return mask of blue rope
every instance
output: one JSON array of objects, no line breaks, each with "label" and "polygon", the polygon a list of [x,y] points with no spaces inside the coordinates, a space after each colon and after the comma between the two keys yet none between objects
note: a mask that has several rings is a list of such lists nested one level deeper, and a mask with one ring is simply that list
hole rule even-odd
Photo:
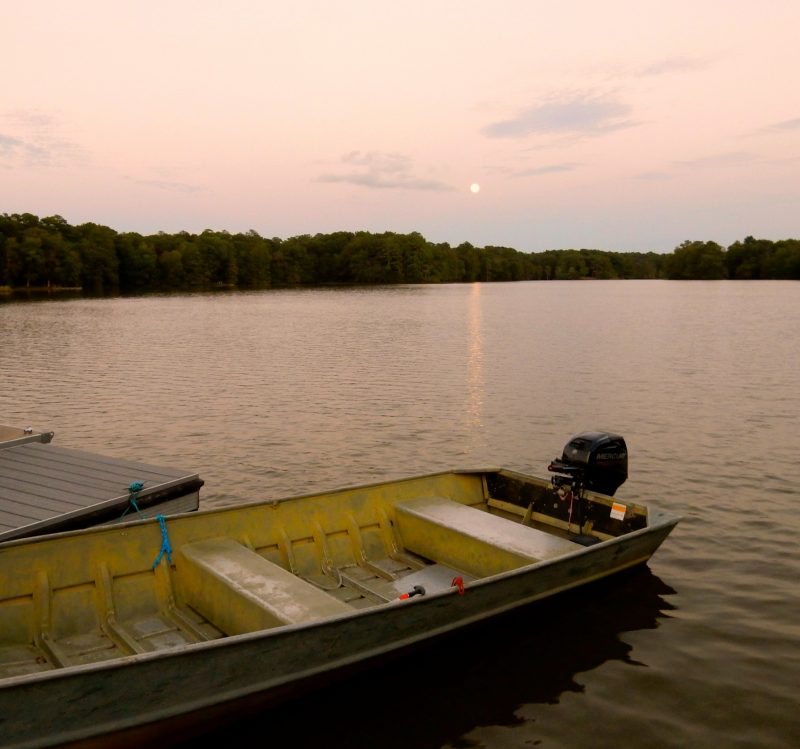
[{"label": "blue rope", "polygon": [[158,555],[151,569],[156,569],[156,567],[166,552],[169,563],[172,563],[172,551],[168,537],[165,519],[165,515],[158,515],[157,518],[161,527],[162,537],[162,545]]},{"label": "blue rope", "polygon": [[144,518],[144,516],[141,512],[137,504],[136,500],[140,491],[143,489],[145,483],[138,481],[131,483],[128,488],[129,494],[129,505],[121,515],[120,519],[124,518],[132,506],[138,514],[140,518]]}]

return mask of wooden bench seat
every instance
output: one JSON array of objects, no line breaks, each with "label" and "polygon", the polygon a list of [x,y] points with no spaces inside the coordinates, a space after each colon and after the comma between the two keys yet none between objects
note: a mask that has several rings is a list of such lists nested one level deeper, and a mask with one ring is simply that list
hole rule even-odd
[{"label": "wooden bench seat", "polygon": [[395,506],[395,522],[401,542],[406,549],[433,561],[461,570],[476,577],[483,577],[576,551],[575,545],[566,540],[481,510],[441,497],[425,497],[398,502]]},{"label": "wooden bench seat", "polygon": [[217,538],[187,544],[179,549],[176,556],[175,582],[181,597],[192,607],[227,634],[239,634],[282,625],[311,621],[351,612],[350,607],[243,545],[230,538]]}]

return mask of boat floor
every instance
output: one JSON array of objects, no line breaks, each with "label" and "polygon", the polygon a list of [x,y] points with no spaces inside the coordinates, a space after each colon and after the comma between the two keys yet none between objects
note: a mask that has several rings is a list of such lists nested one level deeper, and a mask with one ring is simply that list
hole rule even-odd
[{"label": "boat floor", "polygon": [[[221,638],[226,635],[189,605],[173,606],[144,616],[107,621],[101,626],[79,634],[61,638],[45,636],[35,645],[0,645],[0,679],[46,671],[64,667],[102,662],[138,653],[158,651]],[[409,553],[330,570],[330,574],[306,576],[302,578],[334,598],[357,610],[371,607],[391,601],[410,591],[416,586],[422,586],[428,593],[451,588],[459,576],[465,583],[474,579],[445,565],[432,564]]]}]

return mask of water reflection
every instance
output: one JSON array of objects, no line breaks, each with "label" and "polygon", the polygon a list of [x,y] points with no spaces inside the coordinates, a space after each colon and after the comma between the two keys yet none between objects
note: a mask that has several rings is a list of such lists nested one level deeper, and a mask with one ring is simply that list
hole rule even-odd
[{"label": "water reflection", "polygon": [[470,430],[482,427],[485,384],[484,382],[482,321],[481,316],[481,283],[474,283],[471,288],[468,303],[468,314],[467,319],[468,333],[467,338],[468,342],[467,401],[468,425]]},{"label": "water reflection", "polygon": [[[295,743],[338,749],[409,749],[438,749],[447,744],[461,748],[476,745],[466,735],[480,726],[515,726],[525,721],[517,713],[524,704],[556,704],[563,693],[584,691],[575,675],[595,669],[610,660],[638,664],[630,645],[624,641],[624,632],[655,628],[673,607],[664,597],[676,593],[645,566],[521,610],[445,638],[401,658],[277,708],[205,734],[201,741],[228,746]],[[182,745],[186,749],[200,744],[197,740]]]}]

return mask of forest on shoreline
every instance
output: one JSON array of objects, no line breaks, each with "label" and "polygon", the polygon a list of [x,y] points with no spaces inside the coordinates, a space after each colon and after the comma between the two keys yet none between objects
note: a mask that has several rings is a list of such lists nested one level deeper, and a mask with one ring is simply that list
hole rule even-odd
[{"label": "forest on shoreline", "polygon": [[476,247],[466,241],[454,247],[446,243],[431,243],[418,233],[347,231],[282,238],[266,238],[253,231],[238,233],[207,230],[195,235],[189,232],[145,234],[118,231],[92,222],[73,226],[58,215],[42,218],[27,214],[0,214],[0,289],[79,289],[86,294],[101,294],[229,288],[269,288],[338,284],[454,283],[484,281],[603,279],[785,279],[800,280],[800,239],[766,240],[749,236],[725,248],[713,241],[684,241],[671,253],[602,251],[593,249],[559,249],[529,253],[502,246]]}]

